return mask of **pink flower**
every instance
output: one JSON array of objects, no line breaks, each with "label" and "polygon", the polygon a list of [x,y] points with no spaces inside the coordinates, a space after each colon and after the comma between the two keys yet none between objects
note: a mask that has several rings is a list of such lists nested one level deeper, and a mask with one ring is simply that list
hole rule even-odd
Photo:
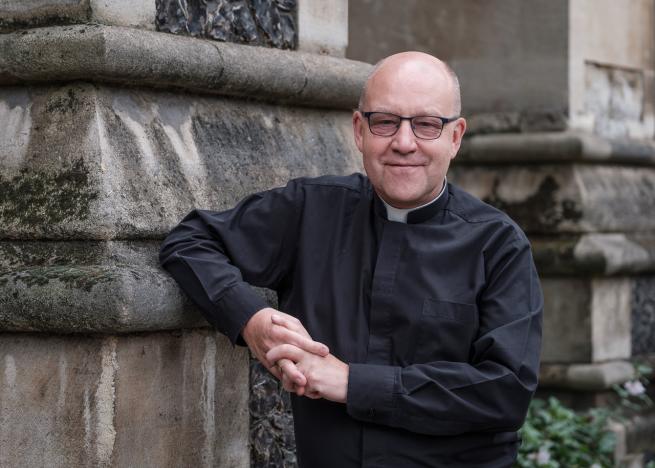
[{"label": "pink flower", "polygon": [[632,380],[634,381],[629,381],[624,384],[624,388],[629,394],[633,396],[637,396],[643,394],[646,390],[643,384],[638,380]]}]

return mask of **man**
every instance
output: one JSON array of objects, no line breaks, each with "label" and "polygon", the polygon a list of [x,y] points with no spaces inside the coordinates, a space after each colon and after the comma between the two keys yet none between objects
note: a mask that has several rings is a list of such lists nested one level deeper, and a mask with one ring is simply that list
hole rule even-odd
[{"label": "man", "polygon": [[[505,215],[446,182],[446,171],[457,152],[467,125],[460,115],[458,80],[447,65],[426,53],[410,52],[390,56],[375,67],[364,88],[358,110],[353,113],[354,136],[368,175],[293,180],[284,188],[253,195],[228,212],[193,211],[171,233],[162,247],[161,261],[199,305],[211,322],[237,343],[243,338],[258,359],[291,390],[299,464],[304,467],[508,467],[516,457],[518,434],[537,381],[541,328],[542,296],[528,241],[519,228]],[[269,308],[247,283],[277,290],[281,312]]]}]

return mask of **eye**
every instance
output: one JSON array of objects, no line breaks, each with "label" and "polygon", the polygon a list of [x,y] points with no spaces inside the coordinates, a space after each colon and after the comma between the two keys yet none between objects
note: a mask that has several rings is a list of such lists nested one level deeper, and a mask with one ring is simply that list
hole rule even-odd
[{"label": "eye", "polygon": [[436,118],[428,117],[418,117],[413,119],[413,124],[416,128],[429,129],[435,129],[440,130],[442,126],[441,120]]},{"label": "eye", "polygon": [[371,124],[378,126],[396,126],[398,123],[398,118],[392,115],[386,114],[373,114],[371,120]]}]

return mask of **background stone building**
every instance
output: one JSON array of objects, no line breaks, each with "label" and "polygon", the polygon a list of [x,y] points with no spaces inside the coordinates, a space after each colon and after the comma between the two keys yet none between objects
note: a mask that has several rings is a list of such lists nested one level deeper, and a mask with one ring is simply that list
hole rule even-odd
[{"label": "background stone building", "polygon": [[[350,0],[348,57],[373,63],[390,53],[411,49],[429,52],[448,61],[459,75],[463,98],[463,113],[469,124],[466,141],[449,174],[451,179],[484,200],[506,211],[525,231],[531,240],[545,295],[544,339],[540,383],[541,394],[555,394],[577,407],[602,404],[611,393],[609,388],[632,378],[634,360],[651,361],[655,353],[655,163],[653,98],[655,59],[655,3],[651,0],[445,0],[435,1]],[[655,451],[655,417],[644,415],[618,429],[617,457],[629,452]]]},{"label": "background stone building", "polygon": [[[632,378],[631,360],[655,355],[655,148],[653,144],[654,0],[227,0],[208,2],[185,0],[31,0],[27,2],[0,0],[0,466],[294,466],[293,439],[285,396],[242,349],[233,349],[223,336],[211,330],[156,262],[157,247],[167,231],[193,207],[228,208],[248,193],[284,184],[289,177],[361,171],[360,159],[351,138],[350,115],[370,65],[387,54],[414,48],[447,59],[459,73],[469,134],[449,177],[481,198],[507,211],[529,233],[547,297],[541,391],[558,394],[576,405],[601,404],[611,385]],[[619,455],[653,449],[653,417],[623,424]]]}]

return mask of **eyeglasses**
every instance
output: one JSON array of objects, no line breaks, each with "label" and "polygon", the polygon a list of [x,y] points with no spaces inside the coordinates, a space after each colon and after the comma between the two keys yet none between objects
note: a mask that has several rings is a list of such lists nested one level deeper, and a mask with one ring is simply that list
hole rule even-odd
[{"label": "eyeglasses", "polygon": [[375,135],[379,136],[388,137],[392,136],[399,130],[402,120],[409,120],[413,132],[416,137],[420,139],[431,140],[439,138],[445,125],[450,122],[457,120],[459,117],[448,118],[436,116],[421,116],[405,117],[383,112],[362,112],[362,115],[367,119],[370,131]]}]

